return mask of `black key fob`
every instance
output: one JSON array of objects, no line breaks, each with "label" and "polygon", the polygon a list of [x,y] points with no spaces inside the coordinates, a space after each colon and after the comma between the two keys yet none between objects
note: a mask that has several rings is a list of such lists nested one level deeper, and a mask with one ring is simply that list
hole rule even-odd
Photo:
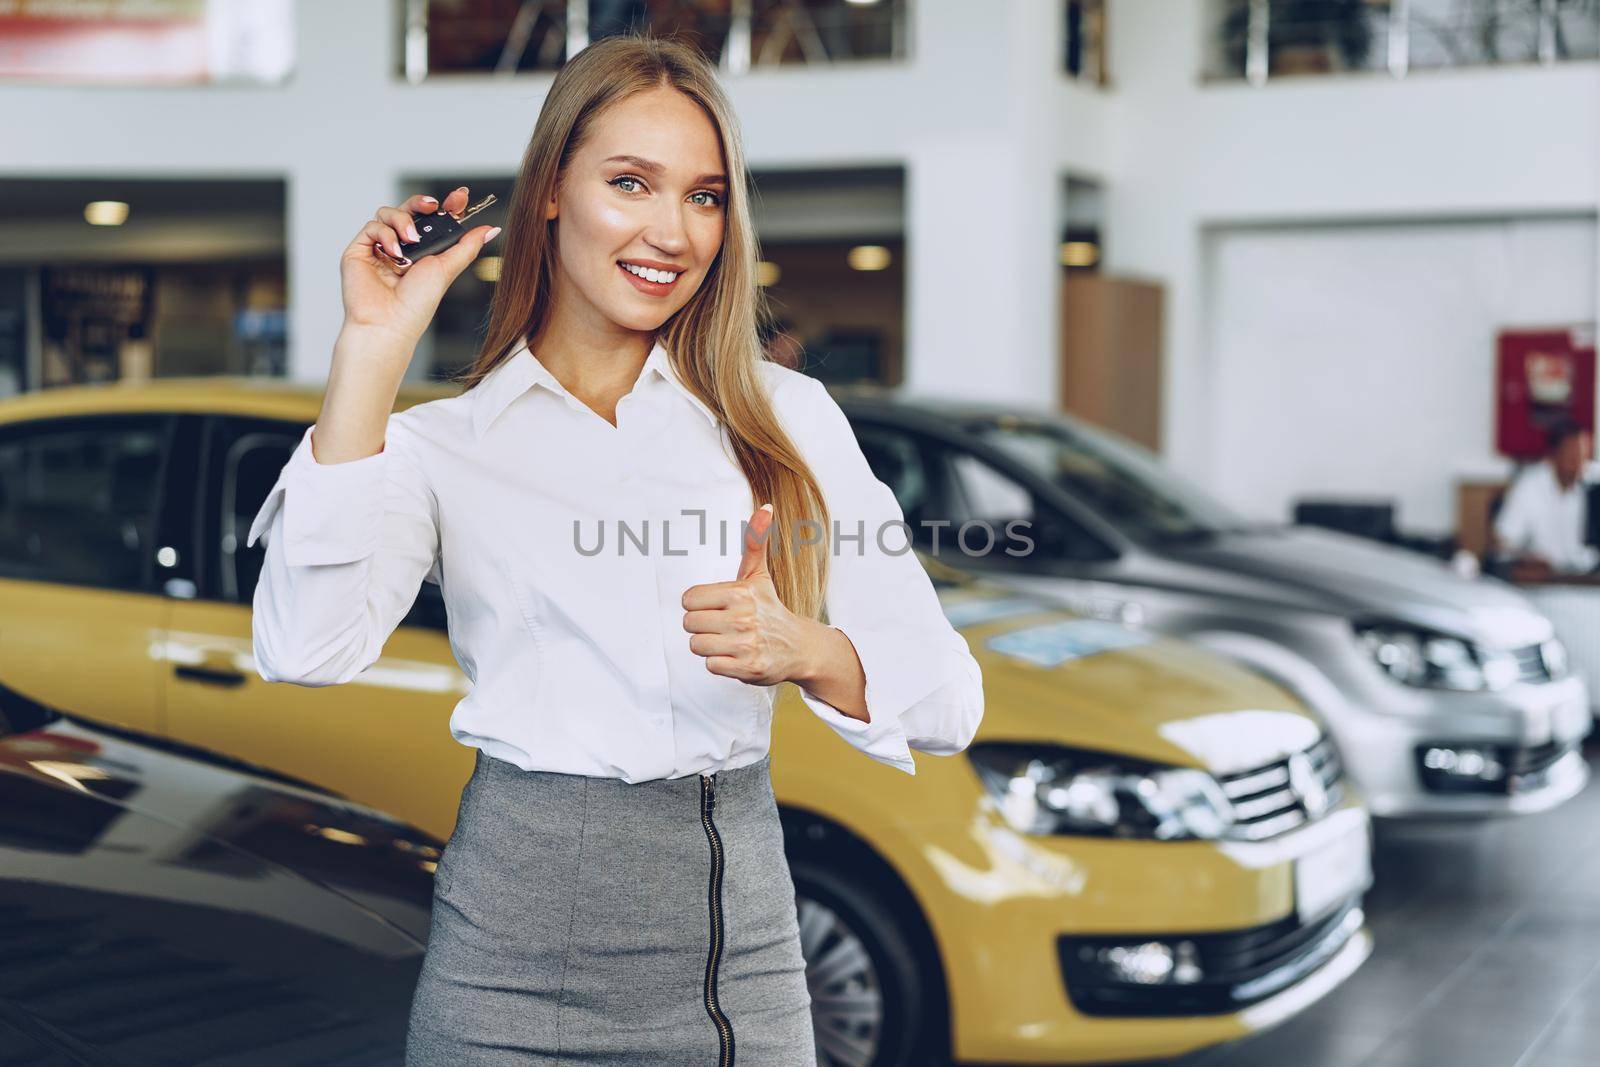
[{"label": "black key fob", "polygon": [[436,254],[452,246],[468,228],[467,221],[497,201],[494,194],[489,194],[479,202],[468,207],[458,217],[442,210],[428,215],[415,215],[414,224],[421,239],[415,243],[402,240],[399,247],[404,258],[396,262],[401,266],[407,266],[423,257]]}]

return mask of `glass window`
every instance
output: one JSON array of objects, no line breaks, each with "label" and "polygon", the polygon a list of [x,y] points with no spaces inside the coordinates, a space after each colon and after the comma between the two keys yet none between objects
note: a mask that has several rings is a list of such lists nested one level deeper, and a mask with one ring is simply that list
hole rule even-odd
[{"label": "glass window", "polygon": [[970,454],[952,454],[951,459],[952,490],[952,515],[958,522],[977,519],[1000,524],[1013,519],[1031,519],[1034,513],[1033,497],[1029,490]]},{"label": "glass window", "polygon": [[0,576],[131,591],[149,589],[160,486],[170,420],[154,417],[113,417],[55,422],[11,432],[0,440]]},{"label": "glass window", "polygon": [[1009,415],[968,420],[963,427],[993,446],[1002,449],[1045,478],[1061,486],[1101,518],[1136,540],[1168,541],[1199,538],[1248,526],[1240,517],[1201,492],[1186,485],[1166,469],[1155,456],[1139,446],[1083,424],[1058,418],[1030,419]]},{"label": "glass window", "polygon": [[1104,34],[1106,15],[1105,0],[1065,0],[1063,70],[1073,79],[1095,86],[1104,86],[1107,80],[1104,66],[1106,53]]},{"label": "glass window", "polygon": [[752,0],[743,6],[727,0],[403,0],[403,73],[410,82],[445,74],[478,73],[502,75],[559,69],[570,55],[605,37],[641,29],[682,41],[702,52],[710,62],[731,73],[783,65],[827,65],[863,59],[905,59],[909,53],[908,0],[803,0]]},{"label": "glass window", "polygon": [[[1049,559],[1094,560],[1109,558],[1115,554],[1104,544],[1054,508],[1042,503],[1032,489],[978,456],[953,450],[944,452],[939,479],[937,517],[951,524],[938,533],[939,554],[958,564],[966,557],[988,562],[1006,564],[1021,558],[1017,553]],[[983,530],[985,526],[993,536],[992,548]]]},{"label": "glass window", "polygon": [[268,431],[242,433],[222,448],[219,471],[221,482],[221,536],[217,557],[221,599],[238,603],[250,603],[263,563],[265,546],[262,541],[246,549],[245,542],[251,523],[297,444],[299,438],[292,434]]},{"label": "glass window", "polygon": [[1322,75],[1350,71],[1385,70],[1397,77],[1422,69],[1534,62],[1548,64],[1571,60],[1591,60],[1600,54],[1600,7],[1587,0],[1432,0],[1210,0],[1207,70],[1213,78],[1246,78],[1257,84],[1287,75]]},{"label": "glass window", "polygon": [[[206,533],[206,543],[217,545],[210,587],[218,599],[240,604],[251,604],[264,559],[266,545],[264,540],[246,548],[248,529],[306,430],[304,426],[268,420],[232,420],[217,437],[212,499],[219,501],[218,520]],[[446,613],[440,585],[424,580],[414,604],[400,625],[446,630]]]},{"label": "glass window", "polygon": [[856,430],[857,439],[874,475],[894,492],[906,521],[914,524],[925,508],[929,492],[927,472],[921,452],[908,434],[890,428],[873,426],[858,426]]}]

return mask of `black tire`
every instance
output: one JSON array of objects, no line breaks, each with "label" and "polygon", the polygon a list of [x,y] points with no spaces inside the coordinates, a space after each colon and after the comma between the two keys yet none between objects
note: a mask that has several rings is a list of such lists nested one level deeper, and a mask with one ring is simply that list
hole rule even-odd
[{"label": "black tire", "polygon": [[[817,1041],[818,1067],[922,1067],[949,1062],[948,1017],[943,984],[930,961],[932,949],[918,923],[906,922],[890,899],[892,895],[865,876],[867,870],[846,853],[829,862],[813,856],[790,858],[813,1005],[813,1018]],[[875,1019],[868,1016],[875,986],[879,1010]],[[840,1010],[852,1000],[857,1012]]]}]

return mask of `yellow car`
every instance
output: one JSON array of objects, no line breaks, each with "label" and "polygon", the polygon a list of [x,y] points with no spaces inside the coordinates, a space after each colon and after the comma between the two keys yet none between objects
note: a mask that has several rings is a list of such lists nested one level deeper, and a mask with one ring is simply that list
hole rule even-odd
[{"label": "yellow car", "polygon": [[[1319,723],[1286,692],[1197,648],[1052,609],[925,560],[951,621],[968,639],[985,672],[987,713],[972,747],[955,757],[920,756],[914,777],[850,751],[786,688],[773,724],[774,782],[788,840],[822,1065],[930,1064],[945,1059],[1020,1062],[1102,1061],[1171,1055],[1245,1035],[1287,1018],[1345,980],[1371,950],[1360,902],[1370,881],[1368,819]],[[467,686],[449,647],[438,586],[429,582],[377,662],[346,686],[313,688],[261,682],[252,661],[250,601],[262,550],[243,546],[249,522],[322,401],[319,388],[269,380],[209,378],[48,390],[0,403],[0,655],[6,684],[39,701],[173,745],[200,747],[384,810],[446,839],[474,754],[450,738],[446,720]],[[400,406],[451,395],[447,386],[405,388]]]}]

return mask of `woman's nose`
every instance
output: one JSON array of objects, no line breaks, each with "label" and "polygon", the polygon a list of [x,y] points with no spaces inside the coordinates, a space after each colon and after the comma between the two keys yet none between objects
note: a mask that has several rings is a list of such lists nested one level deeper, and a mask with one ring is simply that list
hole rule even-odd
[{"label": "woman's nose", "polygon": [[688,247],[687,230],[682,212],[686,210],[668,203],[657,211],[653,226],[646,237],[649,242],[669,254],[679,254]]}]

